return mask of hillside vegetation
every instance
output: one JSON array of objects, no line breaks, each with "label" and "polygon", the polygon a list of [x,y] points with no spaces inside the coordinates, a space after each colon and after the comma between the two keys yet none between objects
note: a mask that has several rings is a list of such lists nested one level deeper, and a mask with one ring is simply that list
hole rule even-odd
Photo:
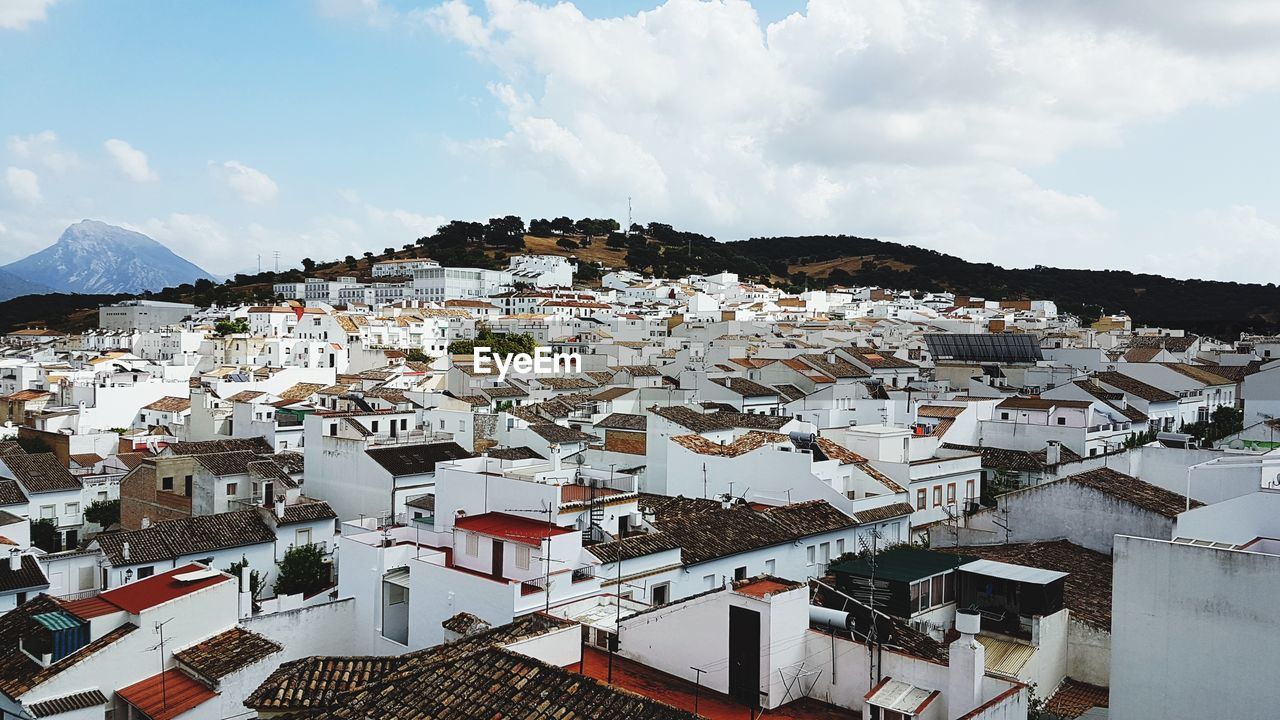
[{"label": "hillside vegetation", "polygon": [[206,280],[139,295],[29,295],[0,303],[0,330],[35,324],[74,331],[94,325],[97,306],[133,296],[206,305],[273,301],[272,283],[312,276],[330,278],[346,275],[368,278],[372,262],[427,256],[451,266],[505,267],[509,255],[527,252],[573,256],[580,262],[579,281],[596,285],[603,268],[626,268],[665,277],[725,271],[738,273],[743,279],[769,282],[793,291],[841,285],[871,285],[920,291],[944,291],[992,299],[1053,299],[1061,309],[1089,321],[1102,313],[1127,312],[1140,324],[1172,327],[1229,339],[1243,332],[1280,333],[1280,290],[1274,285],[1178,279],[1121,271],[1072,270],[1043,267],[1015,269],[973,262],[928,249],[853,236],[764,237],[726,242],[659,223],[632,226],[628,234],[609,219],[534,219],[527,225],[514,215],[483,222],[451,221],[433,234],[402,246],[326,262],[305,258],[301,269],[236,276],[221,284]]}]

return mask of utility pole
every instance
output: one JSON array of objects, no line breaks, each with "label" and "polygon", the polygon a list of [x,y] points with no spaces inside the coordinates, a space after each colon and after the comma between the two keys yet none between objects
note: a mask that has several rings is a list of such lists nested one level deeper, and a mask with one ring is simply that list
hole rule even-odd
[{"label": "utility pole", "polygon": [[607,676],[607,682],[612,684],[613,659],[620,642],[620,631],[622,572],[622,563],[624,555],[624,546],[625,536],[620,535],[617,565],[617,584],[615,590],[615,628],[613,641],[609,643],[609,652]]}]

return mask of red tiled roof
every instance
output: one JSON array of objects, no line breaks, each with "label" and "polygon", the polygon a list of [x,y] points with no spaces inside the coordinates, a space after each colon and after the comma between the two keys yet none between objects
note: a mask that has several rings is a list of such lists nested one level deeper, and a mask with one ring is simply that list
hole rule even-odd
[{"label": "red tiled roof", "polygon": [[537,546],[543,539],[571,532],[570,529],[523,517],[494,512],[459,518],[455,523],[455,528],[500,538],[528,545]]},{"label": "red tiled roof", "polygon": [[[193,563],[182,567],[102,593],[99,597],[109,603],[134,614],[188,594],[233,579],[221,573],[207,578],[186,582],[175,579],[176,575],[207,569],[203,566]],[[161,720],[153,715],[152,720]]]},{"label": "red tiled roof", "polygon": [[141,711],[152,720],[170,720],[196,707],[214,697],[217,693],[178,670],[167,670],[139,682],[117,691],[118,695],[131,705]]},{"label": "red tiled roof", "polygon": [[79,618],[86,620],[121,611],[121,608],[98,596],[78,600],[62,602],[62,608]]}]

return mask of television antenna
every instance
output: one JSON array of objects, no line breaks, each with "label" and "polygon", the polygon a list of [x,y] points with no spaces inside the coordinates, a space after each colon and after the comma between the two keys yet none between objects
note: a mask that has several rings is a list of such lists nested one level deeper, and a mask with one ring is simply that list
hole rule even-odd
[{"label": "television antenna", "polygon": [[166,639],[164,633],[164,626],[175,618],[170,618],[163,621],[154,623],[154,632],[159,635],[159,642],[147,649],[150,651],[159,650],[160,662],[161,667],[160,680],[162,699],[162,708],[167,709],[167,686],[165,672],[165,665],[166,658],[164,648],[166,643]]}]

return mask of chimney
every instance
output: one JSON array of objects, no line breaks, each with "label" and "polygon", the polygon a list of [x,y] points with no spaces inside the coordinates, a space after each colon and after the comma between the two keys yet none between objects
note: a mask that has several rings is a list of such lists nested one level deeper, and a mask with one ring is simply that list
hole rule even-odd
[{"label": "chimney", "polygon": [[239,615],[242,618],[252,615],[252,601],[251,572],[247,562],[240,570],[238,603]]},{"label": "chimney", "polygon": [[1061,462],[1061,446],[1059,441],[1051,440],[1047,442],[1046,455],[1046,465],[1055,466]]},{"label": "chimney", "polygon": [[12,573],[20,572],[22,568],[22,560],[21,551],[16,548],[10,550],[9,563],[9,568]]},{"label": "chimney", "polygon": [[286,504],[283,496],[277,496],[274,505],[274,513],[277,519],[284,519],[286,508]]},{"label": "chimney", "polygon": [[947,719],[956,720],[970,712],[982,703],[982,683],[985,672],[985,647],[975,638],[981,626],[981,616],[976,610],[961,609],[956,612],[955,628],[961,636],[949,645],[949,655],[947,705]]},{"label": "chimney", "polygon": [[550,457],[551,471],[559,471],[561,468],[560,445],[552,442],[548,448]]},{"label": "chimney", "polygon": [[122,543],[122,559],[127,562],[130,560],[130,547],[129,542],[126,541]]}]

